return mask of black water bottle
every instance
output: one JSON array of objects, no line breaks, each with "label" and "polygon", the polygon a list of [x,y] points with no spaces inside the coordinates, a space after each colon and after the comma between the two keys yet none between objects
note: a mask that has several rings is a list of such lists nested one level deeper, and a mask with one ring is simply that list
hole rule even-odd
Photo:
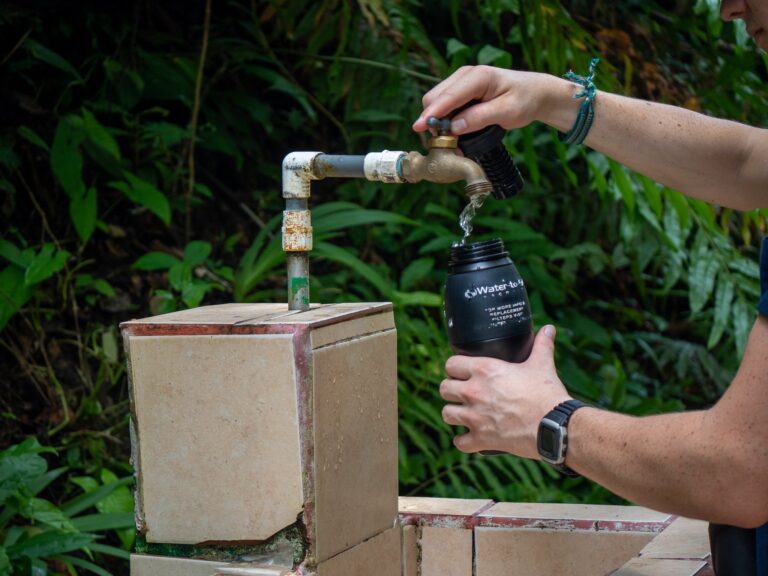
[{"label": "black water bottle", "polygon": [[492,357],[515,363],[526,361],[531,351],[534,339],[532,315],[524,282],[505,249],[501,238],[487,241],[455,245],[451,247],[444,305],[449,339],[454,352],[463,355]]}]

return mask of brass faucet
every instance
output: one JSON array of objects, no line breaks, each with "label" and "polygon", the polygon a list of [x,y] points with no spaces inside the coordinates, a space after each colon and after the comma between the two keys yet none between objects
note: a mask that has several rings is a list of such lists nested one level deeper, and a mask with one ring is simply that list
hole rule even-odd
[{"label": "brass faucet", "polygon": [[457,154],[458,138],[450,133],[450,121],[446,119],[440,120],[430,118],[428,125],[438,128],[438,135],[430,138],[428,142],[429,153],[425,156],[416,151],[409,152],[402,161],[401,169],[402,175],[407,182],[415,183],[423,180],[443,184],[456,182],[462,180],[466,180],[465,193],[469,196],[490,193],[493,188],[482,167],[474,161],[468,158]]}]

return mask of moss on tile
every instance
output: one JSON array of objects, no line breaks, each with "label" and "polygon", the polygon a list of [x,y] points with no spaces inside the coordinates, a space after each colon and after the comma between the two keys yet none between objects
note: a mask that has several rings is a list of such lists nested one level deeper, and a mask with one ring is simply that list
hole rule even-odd
[{"label": "moss on tile", "polygon": [[259,560],[276,559],[285,561],[290,557],[295,567],[305,559],[309,545],[306,539],[304,526],[301,522],[297,523],[282,530],[266,541],[259,543],[240,544],[236,542],[221,544],[188,544],[150,543],[141,535],[137,536],[135,548],[135,553],[161,556],[225,562],[251,562]]}]

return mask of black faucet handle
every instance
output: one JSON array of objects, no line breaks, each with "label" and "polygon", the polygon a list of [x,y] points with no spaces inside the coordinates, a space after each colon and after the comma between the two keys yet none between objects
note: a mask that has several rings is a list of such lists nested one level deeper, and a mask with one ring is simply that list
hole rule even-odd
[{"label": "black faucet handle", "polygon": [[427,120],[427,127],[436,130],[439,136],[446,136],[451,135],[451,118],[445,118],[429,117]]}]

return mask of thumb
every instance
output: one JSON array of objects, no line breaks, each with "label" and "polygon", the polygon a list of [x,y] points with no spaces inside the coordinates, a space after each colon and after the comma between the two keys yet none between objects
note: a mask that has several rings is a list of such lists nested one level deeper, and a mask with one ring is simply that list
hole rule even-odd
[{"label": "thumb", "polygon": [[537,332],[529,359],[529,360],[544,361],[554,363],[554,346],[556,334],[556,328],[552,325],[546,325]]}]

